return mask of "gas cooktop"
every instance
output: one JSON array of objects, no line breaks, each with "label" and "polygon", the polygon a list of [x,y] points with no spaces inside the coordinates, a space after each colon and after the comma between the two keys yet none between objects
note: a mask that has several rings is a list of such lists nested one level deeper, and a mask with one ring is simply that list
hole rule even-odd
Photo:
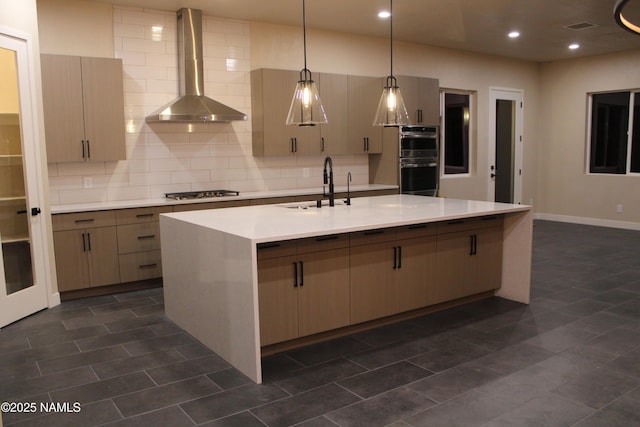
[{"label": "gas cooktop", "polygon": [[235,196],[239,195],[239,191],[225,190],[205,190],[201,191],[180,192],[170,193],[165,193],[165,197],[170,199],[181,200],[193,199],[210,198],[218,197]]}]

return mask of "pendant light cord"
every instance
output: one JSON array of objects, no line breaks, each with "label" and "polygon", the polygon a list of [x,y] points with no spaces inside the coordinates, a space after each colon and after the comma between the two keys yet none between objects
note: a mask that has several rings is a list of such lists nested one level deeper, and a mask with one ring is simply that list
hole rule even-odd
[{"label": "pendant light cord", "polygon": [[390,76],[393,77],[393,0],[390,0],[390,58]]},{"label": "pendant light cord", "polygon": [[305,4],[305,0],[303,0],[302,10],[303,12],[303,39],[304,59],[304,69],[307,70],[307,63],[306,42],[306,17]]}]

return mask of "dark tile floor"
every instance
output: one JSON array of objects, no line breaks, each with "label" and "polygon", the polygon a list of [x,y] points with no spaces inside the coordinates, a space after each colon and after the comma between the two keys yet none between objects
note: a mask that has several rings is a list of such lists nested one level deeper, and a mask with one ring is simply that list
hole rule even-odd
[{"label": "dark tile floor", "polygon": [[0,401],[31,403],[50,402],[81,402],[81,411],[66,413],[4,413],[4,424],[25,426],[265,426],[424,426],[628,426],[640,424],[640,232],[538,221],[535,226],[531,305],[525,305],[495,298],[264,359],[265,384],[255,385],[164,317],[161,288],[69,302],[29,317],[0,331]]}]

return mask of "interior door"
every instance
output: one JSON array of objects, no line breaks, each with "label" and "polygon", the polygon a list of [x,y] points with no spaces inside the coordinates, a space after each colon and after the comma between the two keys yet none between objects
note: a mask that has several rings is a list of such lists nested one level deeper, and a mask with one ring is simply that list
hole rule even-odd
[{"label": "interior door", "polygon": [[522,181],[522,113],[523,108],[522,91],[514,90],[490,89],[490,122],[489,149],[488,200],[509,203],[521,203]]},{"label": "interior door", "polygon": [[46,307],[48,302],[46,284],[44,247],[40,230],[42,217],[38,203],[41,188],[27,183],[27,176],[38,182],[42,171],[36,165],[35,141],[34,130],[38,128],[35,124],[31,99],[32,72],[30,72],[27,41],[4,33],[0,33],[0,123],[0,256],[0,328]]}]

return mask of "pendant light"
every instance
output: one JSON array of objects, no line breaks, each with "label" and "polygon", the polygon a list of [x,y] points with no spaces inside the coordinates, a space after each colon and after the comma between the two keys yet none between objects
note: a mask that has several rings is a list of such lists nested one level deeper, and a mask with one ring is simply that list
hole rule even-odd
[{"label": "pendant light", "polygon": [[[640,17],[638,12],[640,4],[636,1],[628,0],[618,0],[614,8],[614,17],[619,26],[637,35],[640,35]],[[623,15],[626,6],[627,16]],[[634,23],[630,17],[634,17],[635,21]],[[630,5],[627,7],[627,2]]]},{"label": "pendant light", "polygon": [[390,44],[391,58],[390,75],[386,78],[386,82],[377,110],[373,123],[374,126],[385,126],[390,127],[395,126],[410,125],[410,120],[406,107],[399,88],[397,84],[397,80],[393,75],[393,0],[390,0]]},{"label": "pendant light", "polygon": [[305,0],[302,0],[303,19],[304,67],[300,72],[300,78],[297,83],[296,87],[286,121],[286,125],[311,126],[315,126],[316,124],[327,123],[327,118],[320,98],[318,89],[312,77],[311,72],[307,67],[306,44],[306,25]]}]

